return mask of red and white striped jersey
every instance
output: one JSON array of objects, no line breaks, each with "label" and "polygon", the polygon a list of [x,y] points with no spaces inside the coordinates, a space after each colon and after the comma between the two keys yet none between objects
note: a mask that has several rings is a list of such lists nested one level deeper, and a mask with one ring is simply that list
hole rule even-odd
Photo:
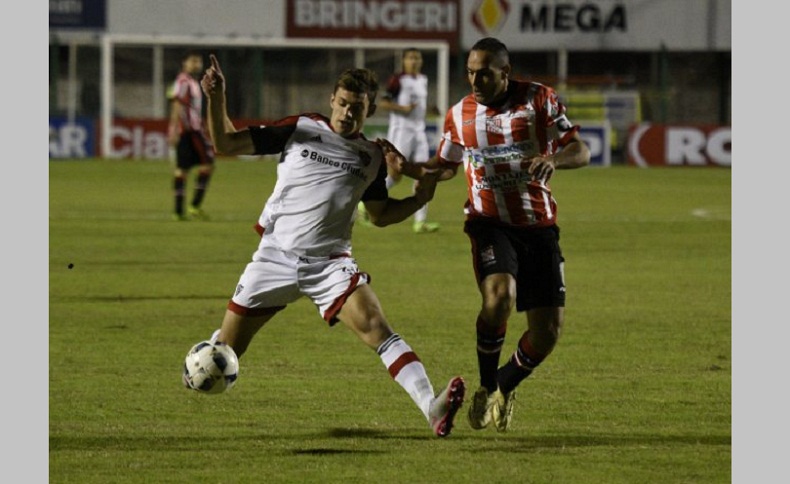
[{"label": "red and white striped jersey", "polygon": [[334,132],[327,118],[318,114],[303,114],[286,118],[265,126],[250,126],[249,130],[255,147],[255,154],[272,154],[281,153],[277,171],[277,179],[273,192],[268,199],[258,221],[258,230],[263,236],[258,249],[274,248],[302,256],[322,257],[351,252],[351,233],[359,202],[369,200],[385,200],[389,197],[385,182],[387,172],[381,147],[361,135],[347,139]]},{"label": "red and white striped jersey", "polygon": [[541,227],[555,225],[557,216],[557,207],[547,180],[533,179],[528,173],[526,159],[538,155],[551,155],[567,144],[579,127],[571,124],[565,115],[565,106],[561,104],[555,91],[539,83],[509,80],[507,97],[500,106],[492,107],[477,103],[471,93],[448,110],[438,151],[439,163],[459,165],[463,162],[468,188],[468,197],[464,209],[467,219],[485,217],[510,225],[526,227]]},{"label": "red and white striped jersey", "polygon": [[184,72],[180,72],[177,76],[171,88],[171,98],[179,102],[182,106],[179,122],[179,127],[181,134],[185,131],[203,131],[202,108],[202,91],[199,83],[195,78]]}]

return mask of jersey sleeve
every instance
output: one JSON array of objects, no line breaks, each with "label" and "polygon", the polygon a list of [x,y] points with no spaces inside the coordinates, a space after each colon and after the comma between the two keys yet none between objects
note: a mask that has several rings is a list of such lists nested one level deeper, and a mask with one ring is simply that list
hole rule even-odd
[{"label": "jersey sleeve", "polygon": [[383,98],[392,101],[396,100],[401,88],[400,83],[400,77],[397,75],[393,75],[389,80]]},{"label": "jersey sleeve", "polygon": [[178,101],[182,104],[189,104],[190,96],[189,85],[180,77],[181,76],[177,77],[168,93],[169,99]]},{"label": "jersey sleeve", "polygon": [[283,151],[288,141],[295,131],[297,126],[298,116],[291,116],[275,122],[270,125],[258,126],[249,126],[249,129],[255,149],[255,155],[275,154]]},{"label": "jersey sleeve", "polygon": [[362,195],[361,201],[383,201],[387,200],[389,196],[386,184],[387,171],[386,164],[383,159],[382,161],[375,179]]},{"label": "jersey sleeve", "polygon": [[463,162],[463,147],[460,143],[460,137],[458,136],[457,127],[454,121],[453,113],[453,109],[449,109],[446,113],[443,132],[437,152],[438,163],[442,165],[457,166]]},{"label": "jersey sleeve", "polygon": [[546,100],[544,104],[547,112],[546,121],[547,119],[547,133],[550,138],[557,140],[560,146],[564,146],[569,143],[574,134],[579,131],[579,126],[574,124],[567,118],[565,105],[560,102],[557,92],[550,88],[546,88]]}]

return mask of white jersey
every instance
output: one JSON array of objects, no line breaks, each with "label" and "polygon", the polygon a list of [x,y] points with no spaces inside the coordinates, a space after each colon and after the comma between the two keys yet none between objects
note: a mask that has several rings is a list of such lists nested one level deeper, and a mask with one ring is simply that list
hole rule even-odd
[{"label": "white jersey", "polygon": [[327,118],[316,113],[287,117],[270,125],[250,128],[256,154],[281,154],[277,171],[277,182],[260,216],[257,229],[263,235],[258,249],[272,248],[307,257],[328,257],[351,253],[351,233],[359,200],[386,200],[388,195],[385,183],[386,167],[380,147],[360,135],[354,138],[344,138],[333,131]]},{"label": "white jersey", "polygon": [[427,110],[428,84],[427,76],[423,74],[401,74],[390,77],[384,97],[399,105],[409,105],[416,104],[415,108],[408,114],[391,111],[389,115],[389,127],[391,133],[393,129],[403,129],[423,132],[426,128],[425,121]]}]

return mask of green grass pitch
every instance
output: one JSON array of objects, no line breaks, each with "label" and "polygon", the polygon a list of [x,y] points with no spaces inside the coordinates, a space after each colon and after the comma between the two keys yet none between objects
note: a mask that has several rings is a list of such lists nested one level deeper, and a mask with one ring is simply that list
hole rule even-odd
[{"label": "green grass pitch", "polygon": [[[474,431],[467,425],[464,405],[450,438],[436,439],[411,399],[389,376],[380,360],[343,326],[328,328],[311,302],[302,299],[279,314],[258,335],[242,359],[238,383],[228,394],[206,396],[182,388],[180,372],[187,349],[217,328],[238,277],[258,243],[253,225],[274,184],[276,162],[220,159],[203,207],[213,218],[207,222],[175,222],[170,219],[172,204],[170,168],[165,162],[88,160],[49,162],[49,474],[51,483],[277,483],[281,482],[474,483],[723,483],[731,480],[731,170],[714,168],[640,169],[620,166],[556,172],[552,184],[558,204],[568,292],[564,333],[553,355],[520,387],[511,432]],[[389,321],[422,358],[437,390],[457,373],[466,377],[469,397],[478,384],[474,326],[479,300],[472,273],[469,242],[462,230],[463,178],[440,184],[428,216],[443,225],[438,233],[413,235],[410,222],[384,228],[355,227],[353,252],[361,268],[369,273]],[[503,359],[509,356],[526,325],[523,313],[511,316]],[[406,180],[392,190],[396,198],[410,194]]]}]

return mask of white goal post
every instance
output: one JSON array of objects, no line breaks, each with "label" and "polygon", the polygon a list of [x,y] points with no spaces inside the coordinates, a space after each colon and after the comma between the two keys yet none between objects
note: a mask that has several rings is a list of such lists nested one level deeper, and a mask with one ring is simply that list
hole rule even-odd
[{"label": "white goal post", "polygon": [[[153,50],[153,77],[152,88],[158,91],[152,93],[153,99],[161,99],[161,93],[157,90],[164,83],[162,65],[162,47],[169,46],[240,48],[313,49],[349,49],[354,51],[354,66],[365,67],[365,51],[373,49],[395,51],[413,47],[426,51],[433,51],[437,54],[436,91],[436,104],[440,113],[446,112],[448,104],[449,68],[449,44],[443,41],[400,40],[348,39],[308,39],[205,36],[161,36],[122,34],[104,34],[101,39],[100,104],[101,150],[102,154],[112,153],[112,128],[114,108],[114,48],[125,46],[143,47],[150,46]],[[159,105],[155,110],[162,111],[164,106]]]}]

